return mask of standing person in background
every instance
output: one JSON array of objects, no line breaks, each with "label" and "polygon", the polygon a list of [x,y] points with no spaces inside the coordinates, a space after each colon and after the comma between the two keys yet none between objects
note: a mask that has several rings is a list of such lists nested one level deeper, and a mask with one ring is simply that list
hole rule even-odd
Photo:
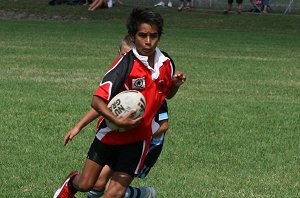
[{"label": "standing person in background", "polygon": [[180,0],[181,3],[179,7],[178,6],[178,11],[181,11],[185,9],[190,9],[190,6],[191,0]]},{"label": "standing person in background", "polygon": [[269,12],[269,0],[262,0],[262,9],[264,14],[268,14]]},{"label": "standing person in background", "polygon": [[[128,19],[127,24],[128,33],[131,37],[135,45],[134,49],[115,60],[110,68],[103,78],[98,88],[94,93],[91,107],[101,116],[96,136],[89,150],[88,155],[81,173],[74,171],[65,180],[63,184],[54,194],[54,198],[73,198],[78,191],[87,192],[93,188],[104,166],[108,165],[114,171],[112,175],[109,183],[104,193],[103,198],[123,198],[127,189],[132,181],[135,175],[140,173],[145,158],[147,153],[152,135],[152,121],[166,98],[170,99],[175,96],[181,85],[185,82],[186,78],[184,72],[178,71],[175,72],[175,66],[169,56],[160,50],[157,46],[161,38],[163,27],[163,19],[161,15],[148,9],[141,9],[135,8],[131,13]],[[117,117],[108,109],[107,104],[110,99],[123,90],[138,90],[143,94],[146,100],[147,104],[144,116],[136,119],[130,119],[134,111],[123,117]],[[127,131],[121,133],[110,129],[106,124],[105,120],[108,120],[119,127],[127,129]],[[63,140],[65,144],[73,138],[72,134],[68,133]]]},{"label": "standing person in background", "polygon": [[[165,1],[161,0],[161,1],[153,6],[157,7],[159,6],[164,7],[166,5]],[[172,2],[173,1],[169,0],[167,4],[167,5],[170,9],[172,6]]]},{"label": "standing person in background", "polygon": [[[228,0],[227,6],[225,10],[224,9],[224,14],[228,14],[232,9],[233,0]],[[242,8],[243,0],[236,0],[236,1],[238,8],[238,14],[241,14],[242,12]]]}]

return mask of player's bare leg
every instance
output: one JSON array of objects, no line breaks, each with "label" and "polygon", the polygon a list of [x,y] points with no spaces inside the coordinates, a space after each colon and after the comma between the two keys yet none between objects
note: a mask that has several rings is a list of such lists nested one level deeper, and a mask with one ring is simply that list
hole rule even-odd
[{"label": "player's bare leg", "polygon": [[112,176],[110,182],[104,195],[102,198],[123,198],[125,194],[126,190],[132,181],[133,179],[131,176],[125,173],[119,172],[115,172]]},{"label": "player's bare leg", "polygon": [[54,198],[63,197],[74,197],[77,191],[86,192],[90,190],[93,187],[97,180],[98,176],[100,173],[103,167],[91,160],[87,159],[82,172],[81,174],[78,172],[72,172],[66,179],[62,186],[55,192],[54,197]]},{"label": "player's bare leg", "polygon": [[101,171],[103,167],[91,160],[87,159],[81,174],[77,175],[74,179],[73,181],[73,185],[77,190],[82,192],[86,192],[93,188],[93,187],[96,182]]},{"label": "player's bare leg", "polygon": [[112,177],[113,172],[110,168],[109,166],[104,166],[104,167],[101,172],[96,183],[93,188],[93,189],[88,192],[88,198],[97,198],[101,197],[104,193],[106,188],[106,186],[108,186],[110,178]]}]

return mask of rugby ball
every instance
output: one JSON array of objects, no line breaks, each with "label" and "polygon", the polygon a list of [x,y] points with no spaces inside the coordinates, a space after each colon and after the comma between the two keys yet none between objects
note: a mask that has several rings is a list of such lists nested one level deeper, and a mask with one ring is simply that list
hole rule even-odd
[{"label": "rugby ball", "polygon": [[[142,117],[144,114],[146,106],[146,101],[143,95],[143,94],[138,91],[134,90],[127,90],[122,92],[121,92],[112,98],[109,103],[107,107],[111,110],[114,115],[118,117],[123,116],[130,112],[132,110],[136,110],[135,114],[132,116],[132,120],[138,117]],[[108,127],[112,130],[121,132],[125,131],[125,129],[117,127],[116,125],[107,120],[106,119],[106,123]]]}]

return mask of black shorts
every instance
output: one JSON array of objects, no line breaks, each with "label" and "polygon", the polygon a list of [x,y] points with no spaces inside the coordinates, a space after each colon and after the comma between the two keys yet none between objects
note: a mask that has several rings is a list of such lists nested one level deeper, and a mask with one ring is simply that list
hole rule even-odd
[{"label": "black shorts", "polygon": [[141,166],[142,157],[144,156],[144,152],[145,145],[144,141],[137,142],[129,144],[121,145],[109,145],[105,144],[96,138],[95,138],[90,148],[88,153],[87,158],[97,163],[102,166],[107,165],[115,172],[123,172],[128,174],[133,177],[138,174]]}]

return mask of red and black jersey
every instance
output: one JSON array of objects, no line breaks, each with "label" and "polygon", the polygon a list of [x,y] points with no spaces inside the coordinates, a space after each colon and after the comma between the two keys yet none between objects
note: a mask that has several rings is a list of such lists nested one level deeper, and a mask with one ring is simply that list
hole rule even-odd
[{"label": "red and black jersey", "polygon": [[107,126],[102,116],[98,123],[98,130],[96,135],[99,140],[107,144],[117,145],[118,144],[125,144],[148,139],[150,140],[152,133],[151,124],[153,119],[160,108],[164,100],[169,92],[172,85],[172,77],[175,70],[175,66],[172,60],[168,56],[167,54],[163,53],[156,47],[156,51],[154,63],[154,68],[152,68],[148,65],[147,58],[149,57],[139,55],[135,48],[131,51],[115,60],[103,78],[97,90],[95,91],[94,96],[100,97],[108,103],[115,95],[124,90],[136,90],[142,93],[146,100],[146,109],[143,117],[143,121],[136,127],[125,132],[118,132],[112,131]]}]

